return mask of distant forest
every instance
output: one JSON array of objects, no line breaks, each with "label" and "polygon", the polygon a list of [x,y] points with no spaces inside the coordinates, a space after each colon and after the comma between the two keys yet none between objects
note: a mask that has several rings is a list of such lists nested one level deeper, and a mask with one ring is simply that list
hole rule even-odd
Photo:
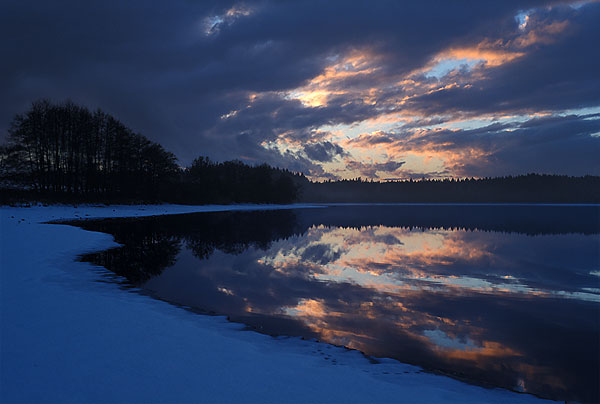
[{"label": "distant forest", "polygon": [[385,203],[414,203],[419,202],[430,203],[600,203],[600,176],[572,177],[568,176],[529,174],[527,175],[477,179],[457,179],[377,182],[358,179],[305,184],[301,199],[308,201],[330,202]]},{"label": "distant forest", "polygon": [[300,175],[266,165],[250,166],[239,161],[216,163],[200,156],[188,167],[180,167],[174,154],[167,151],[160,145],[129,129],[115,118],[100,110],[92,112],[86,108],[67,102],[56,104],[43,100],[34,102],[28,112],[15,116],[9,130],[8,143],[0,147],[0,167],[1,203],[20,200],[112,202],[170,202],[195,204],[214,203],[288,203],[297,200]]},{"label": "distant forest", "polygon": [[129,129],[115,118],[100,110],[93,111],[68,101],[56,104],[46,100],[35,101],[27,112],[15,116],[10,126],[7,143],[0,146],[0,204],[28,201],[126,203],[163,202],[190,204],[228,203],[353,202],[505,202],[600,203],[600,176],[577,177],[529,174],[523,176],[477,179],[459,179],[377,182],[356,179],[319,183],[309,181],[304,175],[266,165],[251,166],[240,161],[212,162],[206,157],[199,156],[188,168],[180,166],[175,155],[144,136]]}]

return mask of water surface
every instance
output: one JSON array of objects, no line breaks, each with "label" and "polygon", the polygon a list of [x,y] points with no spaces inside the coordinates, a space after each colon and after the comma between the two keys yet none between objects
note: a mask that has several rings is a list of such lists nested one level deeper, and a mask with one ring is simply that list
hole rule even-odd
[{"label": "water surface", "polygon": [[310,337],[359,350],[374,357],[389,357],[470,381],[524,391],[559,400],[598,401],[600,342],[600,216],[598,207],[521,206],[341,206],[321,208],[271,211],[205,213],[132,219],[114,219],[77,223],[84,228],[111,233],[123,247],[83,257],[124,277],[126,283],[156,297],[203,312],[223,314],[265,333]]}]

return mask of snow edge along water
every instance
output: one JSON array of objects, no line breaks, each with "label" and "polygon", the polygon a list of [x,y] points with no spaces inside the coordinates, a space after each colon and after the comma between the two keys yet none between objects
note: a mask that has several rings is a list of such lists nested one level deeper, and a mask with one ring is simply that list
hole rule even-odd
[{"label": "snow edge along water", "polygon": [[539,402],[536,397],[500,389],[489,389],[464,383],[447,377],[423,372],[417,367],[389,359],[380,359],[378,365],[373,365],[359,352],[299,338],[274,338],[255,332],[240,332],[243,326],[226,321],[223,317],[200,316],[167,303],[121,290],[114,284],[99,281],[99,273],[91,270],[92,265],[76,261],[75,256],[116,246],[112,236],[71,226],[45,223],[50,221],[89,218],[132,217],[237,210],[262,210],[322,207],[321,203],[289,205],[234,205],[184,206],[180,205],[0,207],[0,401],[5,402],[403,402],[411,403],[420,402]]}]

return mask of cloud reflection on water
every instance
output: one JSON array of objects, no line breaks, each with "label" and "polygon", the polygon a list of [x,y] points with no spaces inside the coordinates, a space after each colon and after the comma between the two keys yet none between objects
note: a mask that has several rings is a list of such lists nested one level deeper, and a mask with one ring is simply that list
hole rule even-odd
[{"label": "cloud reflection on water", "polygon": [[[142,279],[137,285],[164,300],[222,314],[268,333],[306,336],[349,347],[375,356],[390,357],[471,379],[560,399],[596,400],[595,386],[598,379],[599,291],[598,263],[600,259],[597,232],[544,232],[512,233],[454,228],[401,226],[402,220],[368,218],[365,209],[347,207],[345,211],[347,218],[362,217],[357,222],[334,225],[341,208],[297,212],[226,214],[180,218],[153,218],[128,224],[102,225],[127,247],[103,254],[103,258],[94,260],[117,272],[119,257],[125,264],[139,260],[146,244],[148,251],[165,244],[173,257],[162,271]],[[429,209],[421,217],[415,213],[409,220],[430,220],[438,214]],[[373,211],[389,213],[398,208],[374,207]],[[489,225],[475,220],[479,229]],[[179,237],[178,248],[172,249],[175,238]],[[349,214],[360,210],[360,217]]]}]

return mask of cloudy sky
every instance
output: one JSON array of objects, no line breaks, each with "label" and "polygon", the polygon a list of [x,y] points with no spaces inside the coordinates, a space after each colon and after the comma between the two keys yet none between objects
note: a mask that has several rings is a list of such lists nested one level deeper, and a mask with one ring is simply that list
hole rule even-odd
[{"label": "cloudy sky", "polygon": [[481,177],[535,172],[579,175],[600,173],[600,2],[509,1],[261,1],[253,2],[163,1],[52,1],[3,0],[0,4],[0,137],[4,137],[14,114],[26,110],[32,101],[43,97],[58,101],[69,99],[93,109],[101,108],[176,154],[184,166],[201,154],[216,160],[240,159],[250,163],[264,162],[302,172],[315,180],[342,178]]}]

